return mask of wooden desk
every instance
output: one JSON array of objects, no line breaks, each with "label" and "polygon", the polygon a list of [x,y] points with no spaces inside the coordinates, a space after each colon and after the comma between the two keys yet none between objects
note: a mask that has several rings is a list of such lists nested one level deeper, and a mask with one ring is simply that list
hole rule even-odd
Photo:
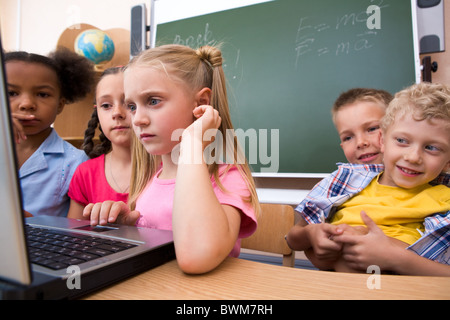
[{"label": "wooden desk", "polygon": [[271,300],[286,299],[434,299],[450,299],[450,277],[424,277],[381,275],[380,281],[381,289],[369,289],[366,282],[373,274],[350,274],[308,270],[271,265],[234,258],[227,258],[219,267],[209,273],[201,275],[186,275],[179,269],[175,260],[90,295],[86,299],[181,299],[185,300],[194,299],[247,299],[252,300],[267,299]]}]

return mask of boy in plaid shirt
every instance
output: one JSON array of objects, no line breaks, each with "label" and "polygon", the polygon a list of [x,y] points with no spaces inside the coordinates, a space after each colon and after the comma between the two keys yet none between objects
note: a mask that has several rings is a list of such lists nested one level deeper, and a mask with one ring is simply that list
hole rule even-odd
[{"label": "boy in plaid shirt", "polygon": [[380,123],[383,116],[389,103],[393,98],[391,94],[383,90],[368,88],[353,88],[340,94],[334,103],[331,112],[333,121],[340,139],[340,145],[348,162],[358,164],[375,164],[382,163],[382,156],[380,142],[380,133],[381,135]]},{"label": "boy in plaid shirt", "polygon": [[[450,275],[448,246],[450,242],[450,190],[448,186],[448,175],[440,174],[450,169],[450,88],[435,84],[418,84],[398,93],[390,105],[382,122],[382,147],[384,154],[384,165],[340,165],[338,170],[318,184],[296,209],[304,219],[290,231],[287,237],[288,244],[295,250],[304,250],[310,260],[320,269],[342,271],[365,271],[368,265],[376,264],[384,271],[413,274]],[[396,260],[390,257],[395,254]]]}]

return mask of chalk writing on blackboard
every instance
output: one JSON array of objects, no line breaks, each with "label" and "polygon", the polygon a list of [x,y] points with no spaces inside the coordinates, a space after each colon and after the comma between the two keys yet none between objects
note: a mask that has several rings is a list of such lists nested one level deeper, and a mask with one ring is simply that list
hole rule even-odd
[{"label": "chalk writing on blackboard", "polygon": [[[301,61],[309,56],[320,57],[327,55],[335,55],[333,56],[347,55],[371,49],[374,45],[374,40],[378,33],[377,31],[366,27],[368,16],[366,9],[358,12],[352,12],[336,17],[335,21],[321,21],[319,16],[306,16],[300,17],[296,34],[295,44],[294,48],[295,60],[294,66],[296,70],[301,69]],[[344,28],[350,31],[350,35],[343,39],[339,37],[339,31]],[[389,4],[379,7],[379,9],[389,7]],[[361,25],[365,26],[361,29]]]},{"label": "chalk writing on blackboard", "polygon": [[[205,23],[205,27],[198,34],[194,35],[190,35],[184,38],[180,34],[176,34],[172,42],[174,44],[186,45],[194,49],[207,45],[214,46],[221,45],[215,37],[213,31],[211,30],[210,23]],[[227,42],[227,54],[228,61],[224,61],[223,68],[232,70],[232,74],[228,80],[231,81],[238,81],[242,78],[243,68],[240,59],[240,49],[235,47],[231,44]]]},{"label": "chalk writing on blackboard", "polygon": [[177,44],[184,45],[188,46],[192,48],[198,48],[205,45],[212,45],[216,44],[216,40],[213,35],[212,31],[209,28],[209,23],[205,24],[204,32],[202,29],[202,33],[198,33],[197,35],[190,35],[186,38],[185,39],[180,36],[182,35],[176,34],[173,41],[173,44]]}]

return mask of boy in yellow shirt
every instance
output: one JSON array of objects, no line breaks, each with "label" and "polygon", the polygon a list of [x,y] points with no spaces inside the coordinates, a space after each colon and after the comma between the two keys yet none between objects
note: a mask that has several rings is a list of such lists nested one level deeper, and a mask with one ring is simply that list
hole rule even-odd
[{"label": "boy in yellow shirt", "polygon": [[[288,244],[295,250],[304,250],[310,260],[320,269],[342,271],[364,271],[360,268],[355,270],[355,258],[359,253],[354,250],[351,234],[366,234],[380,227],[389,238],[389,242],[383,244],[412,251],[422,256],[441,263],[432,262],[432,268],[436,267],[448,274],[450,258],[449,248],[450,238],[450,187],[443,185],[433,185],[429,184],[438,177],[448,179],[448,175],[439,175],[450,169],[450,89],[442,85],[425,83],[412,86],[398,93],[390,104],[381,124],[382,129],[381,150],[384,154],[384,165],[341,165],[338,170],[318,184],[296,209],[305,220],[292,228],[287,237]],[[387,270],[402,273],[408,273],[403,270],[389,270],[392,265],[386,262],[389,258],[379,255],[375,264],[389,266]],[[374,246],[379,246],[375,241]]]}]

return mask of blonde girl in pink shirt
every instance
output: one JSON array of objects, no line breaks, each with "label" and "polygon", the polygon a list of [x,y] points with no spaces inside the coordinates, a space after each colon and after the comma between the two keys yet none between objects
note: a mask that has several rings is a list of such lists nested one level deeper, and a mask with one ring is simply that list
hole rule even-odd
[{"label": "blonde girl in pink shirt", "polygon": [[[131,111],[133,127],[137,141],[133,144],[133,167],[128,204],[110,201],[86,206],[83,216],[90,217],[92,225],[115,222],[162,229],[172,229],[178,264],[183,271],[189,273],[203,273],[214,269],[228,256],[238,256],[240,247],[240,238],[250,236],[256,229],[256,219],[259,206],[254,183],[248,164],[239,152],[236,136],[227,134],[233,129],[229,111],[221,51],[215,47],[205,46],[195,50],[181,45],[167,45],[146,50],[131,61],[124,73],[125,103]],[[227,159],[224,163],[204,158],[206,148],[219,137],[222,144],[211,152],[225,152],[226,147],[234,151],[227,153]]]}]

